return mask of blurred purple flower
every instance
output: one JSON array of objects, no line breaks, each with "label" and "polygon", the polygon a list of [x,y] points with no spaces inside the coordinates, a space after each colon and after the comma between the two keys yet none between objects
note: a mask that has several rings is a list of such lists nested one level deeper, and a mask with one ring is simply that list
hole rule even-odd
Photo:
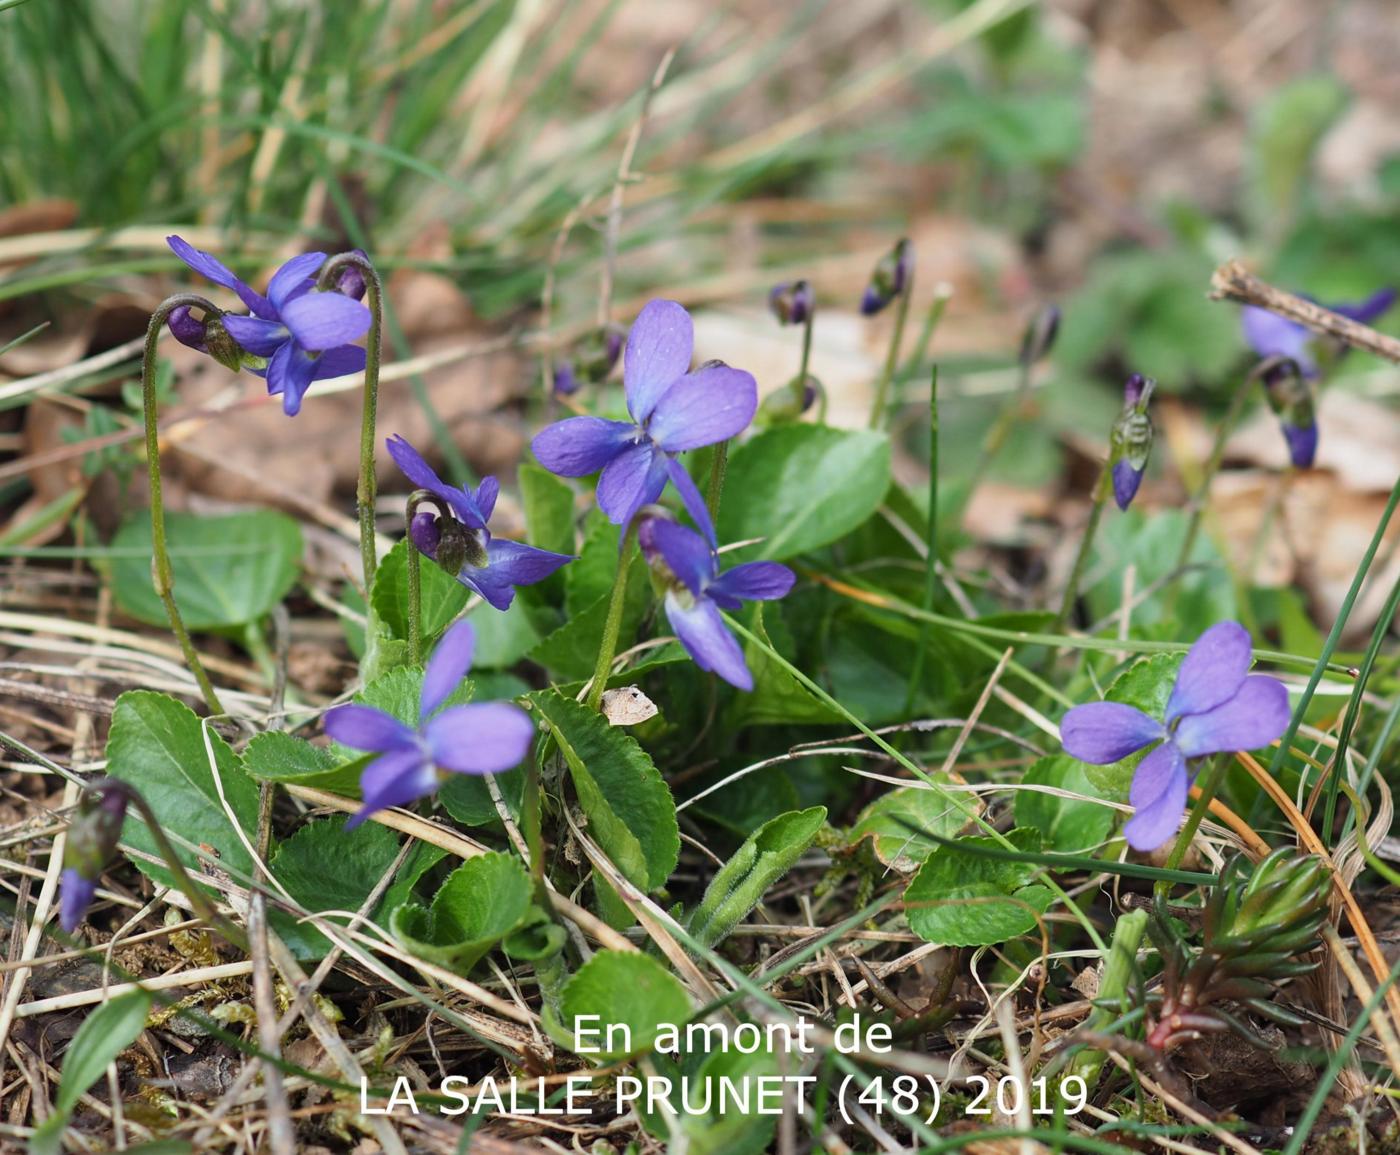
[{"label": "blurred purple flower", "polygon": [[336,707],[325,715],[325,733],[344,746],[379,754],[361,772],[362,807],[346,822],[346,830],[355,828],[374,812],[389,806],[402,806],[431,794],[438,787],[440,772],[491,774],[510,770],[527,755],[536,728],[524,710],[509,702],[473,703],[434,713],[454,692],[470,670],[474,647],[474,630],[465,619],[447,629],[426,667],[421,691],[419,723],[415,730],[378,708],[354,704]]},{"label": "blurred purple flower", "polygon": [[628,335],[624,357],[624,386],[631,423],[588,416],[572,417],[548,426],[533,438],[532,448],[540,463],[559,476],[578,477],[601,471],[597,487],[597,504],[615,525],[628,526],[640,508],[658,499],[669,476],[691,517],[712,542],[715,535],[703,496],[675,454],[731,439],[749,425],[757,409],[757,388],[753,376],[714,360],[689,371],[693,348],[693,325],[689,313],[675,301],[653,300],[644,307]]},{"label": "blurred purple flower", "polygon": [[905,238],[898,241],[892,249],[879,260],[863,294],[860,306],[861,314],[868,316],[879,313],[895,298],[906,290],[913,262],[912,244]]},{"label": "blurred purple flower", "polygon": [[65,932],[72,933],[82,919],[95,894],[98,879],[106,865],[115,856],[129,801],[126,785],[105,779],[85,793],[70,824],[64,850],[63,869],[60,878],[60,925]]},{"label": "blurred purple flower", "polygon": [[[257,293],[212,255],[196,249],[176,235],[166,239],[173,252],[194,271],[237,294],[253,315],[224,314],[222,326],[249,358],[244,367],[267,380],[269,395],[282,395],[285,413],[298,414],[304,394],[314,381],[359,372],[365,368],[366,350],[352,344],[369,330],[372,314],[356,297],[364,292],[363,276],[350,269],[339,278],[336,291],[317,291],[315,277],[327,258],[323,252],[304,253],[288,261],[270,278],[267,296]],[[203,326],[194,321],[187,309],[176,309],[170,316],[170,331],[185,344],[208,353]]]},{"label": "blurred purple flower", "polygon": [[550,576],[573,557],[493,537],[487,527],[500,489],[495,477],[484,477],[477,490],[446,485],[411,444],[396,434],[385,442],[392,458],[414,486],[432,493],[451,510],[462,532],[452,541],[456,552],[451,558],[443,547],[444,526],[425,511],[416,514],[408,530],[412,544],[422,553],[440,563],[446,562],[458,580],[498,610],[507,610],[514,599],[515,587],[534,584]]},{"label": "blurred purple flower", "polygon": [[1186,805],[1193,760],[1213,754],[1255,749],[1270,744],[1286,730],[1290,715],[1286,688],[1277,679],[1264,675],[1248,675],[1252,648],[1248,632],[1236,622],[1223,622],[1205,631],[1185,656],[1167,704],[1164,723],[1131,706],[1102,700],[1070,709],[1060,725],[1064,751],[1082,761],[1101,766],[1116,762],[1156,742],[1160,743],[1136,767],[1128,798],[1137,811],[1123,829],[1128,842],[1137,851],[1159,848],[1175,834]]},{"label": "blurred purple flower", "polygon": [[782,325],[805,323],[811,315],[815,306],[815,295],[810,283],[805,279],[794,282],[775,285],[770,291],[769,300],[770,309]]},{"label": "blurred purple flower", "polygon": [[794,572],[777,562],[748,562],[719,573],[717,552],[702,535],[663,517],[647,517],[639,528],[639,542],[652,568],[660,573],[669,585],[665,598],[666,615],[679,640],[702,670],[711,671],[741,690],[753,690],[753,680],[738,642],[725,626],[720,610],[736,611],[743,600],[772,600],[784,597],[796,582]]},{"label": "blurred purple flower", "polygon": [[[1242,329],[1246,340],[1261,358],[1280,356],[1295,360],[1306,377],[1316,377],[1319,370],[1312,346],[1316,336],[1305,326],[1264,309],[1253,306],[1244,306],[1241,316]],[[1398,297],[1395,289],[1385,287],[1361,302],[1333,304],[1323,306],[1360,324],[1369,324],[1389,310]]]}]

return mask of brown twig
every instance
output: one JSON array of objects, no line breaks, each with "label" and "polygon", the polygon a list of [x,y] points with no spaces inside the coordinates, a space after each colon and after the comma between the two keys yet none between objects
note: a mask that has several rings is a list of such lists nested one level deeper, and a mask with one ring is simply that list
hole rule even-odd
[{"label": "brown twig", "polygon": [[1363,350],[1400,365],[1400,341],[1305,299],[1272,286],[1249,273],[1238,260],[1230,260],[1219,267],[1212,276],[1210,298],[1216,300],[1226,299],[1265,309],[1317,332],[1334,338],[1349,346]]},{"label": "brown twig", "polygon": [[642,100],[641,108],[624,147],[611,195],[605,233],[605,252],[599,293],[598,312],[598,325],[606,325],[610,318],[624,187],[637,178],[631,168],[654,97],[662,85],[678,49],[673,46],[665,52],[653,75]]}]

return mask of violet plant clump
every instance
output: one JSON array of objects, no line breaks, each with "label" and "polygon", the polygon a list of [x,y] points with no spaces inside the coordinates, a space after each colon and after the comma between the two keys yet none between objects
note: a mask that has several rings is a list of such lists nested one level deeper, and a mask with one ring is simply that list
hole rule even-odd
[{"label": "violet plant clump", "polygon": [[472,703],[438,711],[470,672],[476,637],[473,625],[462,619],[445,631],[424,671],[417,727],[410,727],[382,709],[355,704],[337,706],[324,716],[325,733],[339,744],[377,755],[361,773],[362,806],[345,824],[351,830],[379,809],[407,804],[434,793],[445,773],[481,775],[505,772],[518,765],[529,752],[536,726],[522,708],[507,702]]},{"label": "violet plant clump", "polygon": [[713,672],[740,690],[753,690],[753,678],[737,640],[725,625],[721,612],[739,610],[743,601],[782,599],[791,591],[796,577],[788,567],[775,562],[761,561],[744,563],[721,572],[716,551],[703,536],[664,517],[645,517],[638,530],[639,543],[663,591],[667,618],[684,648],[702,670]]},{"label": "violet plant clump", "polygon": [[535,436],[531,446],[539,462],[557,475],[575,478],[599,472],[597,504],[615,525],[628,526],[642,506],[658,500],[669,478],[694,521],[714,540],[714,530],[705,501],[677,454],[728,440],[748,428],[757,408],[757,385],[752,375],[715,360],[690,370],[694,342],[693,325],[689,313],[675,301],[653,300],[644,307],[629,332],[623,357],[624,386],[630,422],[590,416],[571,417],[551,425]]},{"label": "violet plant clump", "polygon": [[1239,623],[1225,622],[1213,626],[1200,636],[1183,660],[1161,721],[1128,704],[1104,701],[1073,707],[1060,723],[1064,751],[1081,761],[1101,765],[1112,764],[1151,746],[1134,773],[1128,799],[1137,811],[1123,829],[1131,847],[1144,852],[1160,847],[1174,835],[1185,809],[1189,784],[1206,756],[1256,749],[1274,742],[1288,726],[1290,715],[1286,687],[1275,677],[1248,674],[1252,659],[1250,636]]},{"label": "violet plant clump", "polygon": [[560,554],[513,541],[493,537],[488,526],[500,489],[495,477],[485,477],[477,489],[447,486],[411,444],[396,434],[385,443],[392,458],[412,484],[434,495],[446,510],[437,518],[425,511],[415,513],[409,521],[409,535],[412,545],[497,610],[510,609],[517,586],[528,586],[543,580],[573,559],[572,555]]},{"label": "violet plant clump", "polygon": [[[288,260],[271,276],[266,296],[252,289],[212,255],[194,248],[178,236],[169,236],[166,243],[185,264],[213,282],[236,293],[250,311],[250,315],[225,314],[216,322],[239,349],[238,365],[267,380],[268,394],[282,396],[284,412],[291,417],[299,413],[304,395],[314,381],[360,372],[366,367],[366,350],[353,344],[368,332],[372,319],[370,311],[359,299],[366,292],[363,277],[353,270],[344,271],[333,290],[318,290],[315,277],[328,258],[324,252],[308,252]],[[188,306],[172,310],[168,324],[177,339],[231,366],[227,344],[191,317]]]}]

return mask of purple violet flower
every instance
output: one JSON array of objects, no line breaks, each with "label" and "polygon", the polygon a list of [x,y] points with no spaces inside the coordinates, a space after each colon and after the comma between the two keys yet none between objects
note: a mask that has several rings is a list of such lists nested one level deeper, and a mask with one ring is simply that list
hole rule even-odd
[{"label": "purple violet flower", "polygon": [[488,524],[500,489],[495,477],[485,477],[474,494],[470,488],[448,486],[406,440],[396,434],[385,442],[392,458],[414,486],[429,491],[449,508],[457,521],[450,528],[425,511],[415,514],[408,535],[419,552],[440,563],[462,583],[498,610],[508,610],[515,596],[515,587],[537,583],[574,558],[490,535]]},{"label": "purple violet flower", "polygon": [[[1318,376],[1319,368],[1313,349],[1315,334],[1305,326],[1256,306],[1245,306],[1240,314],[1244,338],[1261,358],[1277,356],[1289,358],[1298,364],[1304,376],[1310,378]],[[1377,291],[1363,301],[1326,305],[1331,311],[1362,324],[1369,324],[1388,311],[1397,299],[1396,289],[1386,288]]]},{"label": "purple violet flower", "polygon": [[421,692],[419,725],[414,730],[383,710],[363,705],[341,705],[324,716],[325,733],[342,745],[379,754],[364,769],[361,776],[362,806],[345,825],[351,830],[376,811],[391,806],[403,806],[431,794],[439,785],[440,773],[493,774],[510,770],[525,758],[535,734],[535,726],[524,710],[510,702],[471,703],[435,713],[469,673],[474,649],[474,631],[469,621],[463,620],[447,629],[426,666]]},{"label": "purple violet flower", "polygon": [[749,426],[757,407],[757,386],[752,375],[714,360],[690,372],[694,329],[689,313],[677,302],[657,299],[645,305],[628,335],[624,356],[624,386],[630,423],[589,416],[571,417],[548,426],[533,438],[532,448],[539,462],[559,476],[578,477],[601,471],[597,487],[597,504],[614,524],[627,527],[641,507],[658,500],[669,476],[691,516],[713,543],[715,534],[703,497],[676,454],[727,440]]},{"label": "purple violet flower", "polygon": [[725,625],[720,610],[739,610],[742,600],[772,600],[784,597],[796,582],[792,570],[778,563],[763,561],[740,564],[720,574],[716,551],[702,535],[663,517],[647,517],[639,527],[639,543],[653,570],[669,585],[664,600],[667,617],[680,642],[702,670],[711,671],[741,690],[750,691],[754,684],[740,645]]},{"label": "purple violet flower", "polygon": [[[269,395],[282,395],[284,412],[291,417],[299,412],[303,396],[314,381],[363,371],[366,360],[365,350],[352,344],[369,330],[372,314],[356,297],[364,292],[363,277],[351,270],[340,278],[336,291],[317,291],[315,276],[328,257],[323,252],[304,253],[288,261],[270,278],[267,296],[257,293],[212,255],[194,248],[177,235],[166,239],[175,254],[194,271],[237,294],[253,315],[224,314],[221,324],[247,355],[243,366],[267,380]],[[203,326],[191,319],[188,309],[176,309],[170,317],[170,329],[179,341],[207,353]]]},{"label": "purple violet flower", "polygon": [[1195,760],[1214,754],[1254,749],[1270,744],[1286,730],[1290,715],[1285,686],[1268,675],[1249,675],[1251,644],[1248,632],[1236,622],[1223,622],[1205,631],[1184,657],[1162,723],[1130,705],[1104,701],[1073,707],[1060,723],[1064,751],[1082,761],[1101,766],[1116,762],[1156,742],[1160,743],[1137,765],[1128,796],[1137,813],[1123,828],[1129,845],[1145,852],[1163,845],[1174,835],[1184,811]]}]

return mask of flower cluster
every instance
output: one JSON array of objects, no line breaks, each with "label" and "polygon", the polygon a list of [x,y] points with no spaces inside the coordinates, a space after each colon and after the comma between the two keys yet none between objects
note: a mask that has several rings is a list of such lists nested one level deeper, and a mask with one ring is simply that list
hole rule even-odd
[{"label": "flower cluster", "polygon": [[1249,633],[1236,622],[1223,622],[1205,631],[1183,659],[1161,722],[1131,705],[1102,701],[1071,708],[1060,725],[1065,752],[1082,761],[1101,765],[1117,762],[1149,746],[1157,745],[1136,767],[1128,798],[1137,811],[1123,830],[1130,845],[1139,850],[1153,850],[1173,837],[1185,807],[1189,784],[1200,759],[1214,754],[1255,749],[1273,742],[1286,730],[1290,716],[1286,688],[1274,677],[1248,674],[1252,659]]},{"label": "flower cluster", "polygon": [[187,266],[217,284],[234,292],[250,310],[250,316],[226,314],[212,320],[196,321],[187,306],[172,310],[168,326],[180,342],[212,355],[226,365],[241,367],[266,378],[269,395],[281,395],[285,412],[292,417],[299,412],[304,395],[313,382],[363,371],[366,364],[366,350],[353,344],[368,332],[371,322],[370,310],[358,299],[366,292],[363,279],[353,268],[343,272],[334,288],[322,290],[315,280],[328,255],[311,251],[290,259],[271,276],[266,296],[256,292],[213,256],[195,248],[176,235],[166,238],[171,249]]}]

